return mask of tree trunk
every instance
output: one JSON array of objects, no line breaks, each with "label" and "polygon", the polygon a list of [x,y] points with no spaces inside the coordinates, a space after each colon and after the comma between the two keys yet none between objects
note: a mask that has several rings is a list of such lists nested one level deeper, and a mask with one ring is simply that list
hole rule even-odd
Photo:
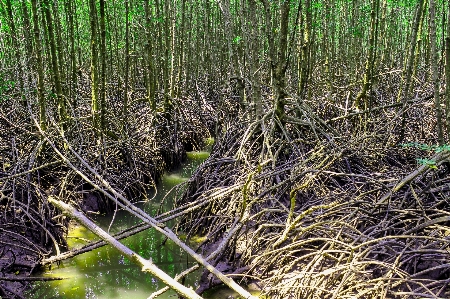
[{"label": "tree trunk", "polygon": [[106,68],[106,37],[105,14],[105,0],[100,0],[100,61],[101,65],[100,74],[100,90],[99,88],[100,96],[100,126],[103,133],[106,127]]},{"label": "tree trunk", "polygon": [[90,67],[91,77],[91,103],[92,113],[93,127],[96,131],[96,135],[98,135],[100,131],[100,118],[98,92],[98,68],[97,37],[97,16],[96,5],[95,0],[89,0],[90,12],[89,11],[90,17],[91,41],[91,63]]},{"label": "tree trunk", "polygon": [[124,93],[124,98],[123,105],[122,118],[124,122],[126,118],[128,113],[128,104],[129,82],[129,66],[130,62],[129,47],[129,0],[125,0],[125,54],[125,72]]},{"label": "tree trunk", "polygon": [[156,105],[155,92],[156,86],[155,82],[156,78],[155,73],[153,59],[152,47],[151,43],[152,39],[151,28],[152,28],[151,19],[152,18],[149,5],[148,0],[144,0],[144,5],[146,24],[145,28],[146,38],[145,46],[146,54],[145,58],[146,64],[146,79],[147,99],[153,112],[156,113]]},{"label": "tree trunk", "polygon": [[365,64],[365,72],[363,80],[363,85],[355,100],[355,107],[359,108],[360,104],[360,100],[363,99],[364,101],[364,110],[368,109],[367,93],[369,92],[369,97],[372,84],[373,76],[372,70],[373,72],[374,57],[376,49],[375,50],[376,34],[376,29],[378,21],[377,16],[377,9],[379,5],[379,0],[372,0],[370,29],[369,46],[366,63]]},{"label": "tree trunk", "polygon": [[17,79],[19,83],[19,87],[22,97],[21,103],[26,107],[26,99],[24,96],[24,79],[22,67],[20,49],[16,33],[16,27],[14,21],[13,13],[11,4],[11,0],[6,0],[6,7],[8,18],[8,24],[10,27],[11,41],[11,45],[14,50],[15,59],[15,63],[17,71]]},{"label": "tree trunk", "polygon": [[42,50],[40,39],[39,20],[37,6],[37,0],[31,0],[32,5],[33,25],[35,50],[36,59],[35,66],[38,74],[37,83],[37,92],[39,107],[39,123],[41,130],[45,131],[47,122],[46,117],[46,102],[44,96],[44,77],[42,55],[41,56]]},{"label": "tree trunk", "polygon": [[257,5],[256,0],[249,0],[249,12],[251,27],[250,31],[249,44],[249,49],[248,51],[251,58],[250,63],[250,78],[252,85],[252,99],[255,109],[255,118],[260,119],[263,114],[263,109],[260,86],[260,77],[259,72],[260,66],[258,42],[259,33],[258,28],[258,21],[255,16],[255,12],[257,11]]},{"label": "tree trunk", "polygon": [[447,26],[445,43],[446,55],[445,53],[446,58],[445,71],[446,89],[445,94],[446,100],[445,102],[446,108],[447,140],[450,140],[450,2],[448,2],[447,22]]},{"label": "tree trunk", "polygon": [[438,139],[439,145],[443,145],[444,141],[443,136],[442,113],[442,109],[440,104],[439,85],[439,78],[438,63],[439,57],[437,48],[436,27],[436,22],[435,18],[436,12],[436,5],[435,0],[430,0],[430,13],[429,17],[430,35],[430,44],[431,58],[432,78],[434,89],[435,108],[436,114],[437,123]]},{"label": "tree trunk", "polygon": [[[409,95],[408,92],[410,87],[411,81],[414,58],[415,49],[417,41],[417,36],[421,15],[422,15],[423,3],[426,0],[420,0],[417,4],[416,12],[413,24],[412,25],[412,30],[409,49],[409,54],[405,60],[407,61],[405,67],[401,85],[398,93],[397,102],[402,101],[405,105]],[[400,130],[399,138],[399,142],[403,141],[405,133],[406,119],[406,115],[404,111],[402,113],[402,122]]]},{"label": "tree trunk", "polygon": [[[276,63],[272,63],[273,80],[274,98],[274,105],[275,113],[282,124],[283,124],[285,115],[286,81],[285,83],[286,78],[287,60],[288,34],[289,15],[290,11],[290,5],[289,1],[283,1],[280,8],[280,20],[279,39],[277,52]],[[263,1],[267,3],[267,0]]]},{"label": "tree trunk", "polygon": [[65,5],[68,24],[68,32],[70,47],[69,59],[70,63],[69,80],[68,84],[69,88],[69,99],[71,99],[73,108],[76,109],[77,105],[77,100],[76,102],[77,97],[75,93],[77,84],[77,59],[75,49],[75,34],[74,19],[74,15],[76,18],[76,12],[73,0],[65,0]]},{"label": "tree trunk", "polygon": [[302,26],[300,39],[302,40],[301,45],[301,60],[299,68],[300,72],[299,77],[298,93],[301,99],[305,96],[305,90],[306,92],[309,77],[310,61],[310,54],[311,40],[310,42],[311,35],[312,17],[311,0],[306,0],[305,7],[306,20],[304,26],[304,30]]},{"label": "tree trunk", "polygon": [[44,0],[43,6],[47,28],[49,42],[51,66],[53,80],[56,96],[58,108],[58,112],[60,119],[60,123],[62,126],[63,130],[65,130],[67,118],[65,102],[62,89],[59,62],[58,64],[57,46],[55,40],[55,34],[53,24],[53,19],[51,15],[51,9],[50,5],[49,0]]}]

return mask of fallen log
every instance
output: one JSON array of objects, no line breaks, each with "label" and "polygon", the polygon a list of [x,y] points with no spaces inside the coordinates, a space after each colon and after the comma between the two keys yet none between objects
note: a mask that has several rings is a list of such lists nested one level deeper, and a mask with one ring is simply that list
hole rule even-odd
[{"label": "fallen log", "polygon": [[58,200],[51,196],[47,200],[61,210],[65,214],[72,218],[76,219],[80,223],[109,244],[118,250],[131,261],[140,266],[143,272],[148,272],[160,279],[160,280],[173,289],[180,295],[190,299],[201,299],[202,297],[195,293],[193,289],[185,287],[156,266],[151,260],[147,260],[142,257],[115,239],[89,219],[82,213],[77,210],[70,205]]},{"label": "fallen log", "polygon": [[[156,230],[171,240],[219,279],[226,285],[235,291],[241,296],[246,299],[257,299],[257,297],[251,295],[250,293],[240,286],[232,279],[224,275],[204,259],[203,257],[196,253],[188,246],[184,243],[167,227],[162,223],[150,216],[140,209],[135,206],[119,192],[118,192],[92,167],[70,146],[69,142],[65,139],[63,134],[60,132],[65,145],[75,156],[83,166],[87,168],[101,184],[103,187],[96,183],[76,167],[74,165],[55,145],[48,137],[44,131],[40,127],[35,117],[32,117],[35,123],[37,128],[43,137],[63,161],[87,182],[125,210],[136,216],[148,224],[149,224]],[[59,202],[59,201],[55,199],[53,200]]]},{"label": "fallen log", "polygon": [[[421,175],[430,169],[429,165],[421,165],[420,167],[403,178],[397,183],[393,189],[384,194],[384,195],[376,204],[376,205],[380,205],[385,203],[395,192],[397,192],[404,186],[415,179],[417,177]],[[448,151],[445,151],[437,153],[430,159],[438,166],[449,159],[450,159],[450,152]]]}]

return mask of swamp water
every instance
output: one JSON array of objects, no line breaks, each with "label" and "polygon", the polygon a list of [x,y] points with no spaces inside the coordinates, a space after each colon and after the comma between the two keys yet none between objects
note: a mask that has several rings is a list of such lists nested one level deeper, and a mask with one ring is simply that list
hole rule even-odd
[{"label": "swamp water", "polygon": [[[156,278],[147,273],[141,272],[140,268],[126,259],[115,249],[108,246],[104,247],[82,254],[62,262],[59,266],[55,265],[49,270],[38,276],[57,277],[64,277],[64,280],[45,282],[36,282],[31,290],[26,294],[26,298],[39,299],[79,298],[94,299],[145,299],[153,292],[165,286]],[[153,229],[150,229],[120,241],[146,259],[151,258],[158,267],[173,277],[194,264],[193,259],[171,241],[167,240]],[[174,186],[188,179],[199,165],[209,156],[209,152],[190,152],[187,156],[187,160],[180,169],[164,175],[161,182],[158,186],[156,196],[139,206],[151,215],[155,215],[161,200]],[[96,216],[95,220],[106,231],[111,224],[110,233],[114,233],[138,223],[137,219],[126,212],[119,211],[115,216],[111,215],[107,217]],[[71,227],[67,242],[71,248],[84,245],[90,240],[98,240],[96,236],[82,226]],[[226,288],[220,288],[203,295],[204,298],[225,298],[236,293]],[[196,282],[201,272],[195,272],[186,278],[185,285],[196,287]],[[157,298],[178,298],[175,292],[171,290]],[[172,208],[173,198],[169,198],[172,193],[165,199],[167,209]]]}]

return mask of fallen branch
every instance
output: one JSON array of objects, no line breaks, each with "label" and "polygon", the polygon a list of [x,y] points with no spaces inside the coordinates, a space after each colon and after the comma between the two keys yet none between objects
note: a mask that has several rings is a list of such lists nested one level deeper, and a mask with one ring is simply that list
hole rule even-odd
[{"label": "fallen branch", "polygon": [[90,220],[82,213],[78,211],[70,205],[58,200],[51,196],[47,200],[58,208],[65,214],[75,219],[106,242],[118,250],[131,261],[140,266],[143,272],[148,272],[155,276],[173,289],[179,294],[190,299],[199,299],[203,298],[196,294],[193,289],[185,287],[176,281],[155,265],[151,260],[147,260],[137,254],[126,246],[119,242],[98,226]]},{"label": "fallen branch", "polygon": [[[107,245],[106,241],[100,240],[96,241],[93,241],[79,248],[74,248],[58,255],[54,255],[48,258],[44,258],[38,263],[42,266],[65,260],[90,251],[100,248]],[[121,240],[129,237],[153,227],[152,225],[144,222],[132,226],[121,231],[121,232],[111,235],[117,240]],[[180,209],[175,209],[165,213],[155,216],[155,220],[156,220],[162,223],[165,223],[177,217],[181,214],[183,214],[199,208],[209,203],[205,201],[199,204],[187,205],[187,207],[183,210],[174,215],[169,214],[174,211]]]},{"label": "fallen branch", "polygon": [[[103,186],[103,187],[96,183],[76,167],[73,164],[55,145],[48,137],[44,131],[40,128],[36,118],[32,116],[36,126],[43,137],[49,144],[61,159],[82,178],[122,208],[149,224],[156,230],[171,240],[190,255],[198,262],[230,288],[237,292],[241,296],[246,299],[257,299],[231,279],[232,278],[227,277],[206,261],[203,257],[198,254],[178,238],[172,231],[172,230],[134,205],[120,193],[115,190],[104,178],[81,157],[70,145],[61,132],[61,137],[63,138],[65,146],[73,153],[83,166],[85,166]],[[115,240],[110,235],[107,236]]]},{"label": "fallen branch", "polygon": [[48,281],[63,280],[68,278],[60,277],[23,277],[17,276],[19,277],[0,277],[0,281],[11,281],[15,282],[28,281]]},{"label": "fallen branch", "polygon": [[[421,165],[419,168],[412,172],[401,180],[399,183],[397,183],[395,187],[384,195],[377,203],[377,205],[383,204],[389,198],[396,192],[400,190],[403,186],[407,184],[426,171],[430,169],[429,165]],[[435,160],[436,165],[439,165],[446,160],[450,158],[450,151],[444,151],[438,153],[431,158],[434,162]]]}]

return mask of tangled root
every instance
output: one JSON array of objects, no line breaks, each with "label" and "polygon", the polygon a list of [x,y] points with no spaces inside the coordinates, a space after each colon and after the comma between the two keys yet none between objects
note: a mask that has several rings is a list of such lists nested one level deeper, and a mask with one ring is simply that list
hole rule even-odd
[{"label": "tangled root", "polygon": [[[384,143],[370,142],[379,138],[376,132],[357,137],[334,137],[332,130],[304,108],[302,121],[280,123],[270,112],[259,121],[235,126],[216,142],[210,157],[184,186],[185,192],[178,205],[196,204],[199,208],[183,216],[178,228],[187,232],[188,236],[201,235],[207,238],[199,248],[205,255],[221,250],[214,263],[225,263],[239,269],[245,265],[250,268],[242,277],[245,282],[256,280],[264,285],[263,294],[272,298],[446,298],[450,296],[449,208],[450,182],[449,172],[450,152],[443,152],[435,155],[436,169],[423,165],[418,168],[416,158],[424,154],[414,149],[388,146]],[[361,140],[366,140],[363,148]]]}]

